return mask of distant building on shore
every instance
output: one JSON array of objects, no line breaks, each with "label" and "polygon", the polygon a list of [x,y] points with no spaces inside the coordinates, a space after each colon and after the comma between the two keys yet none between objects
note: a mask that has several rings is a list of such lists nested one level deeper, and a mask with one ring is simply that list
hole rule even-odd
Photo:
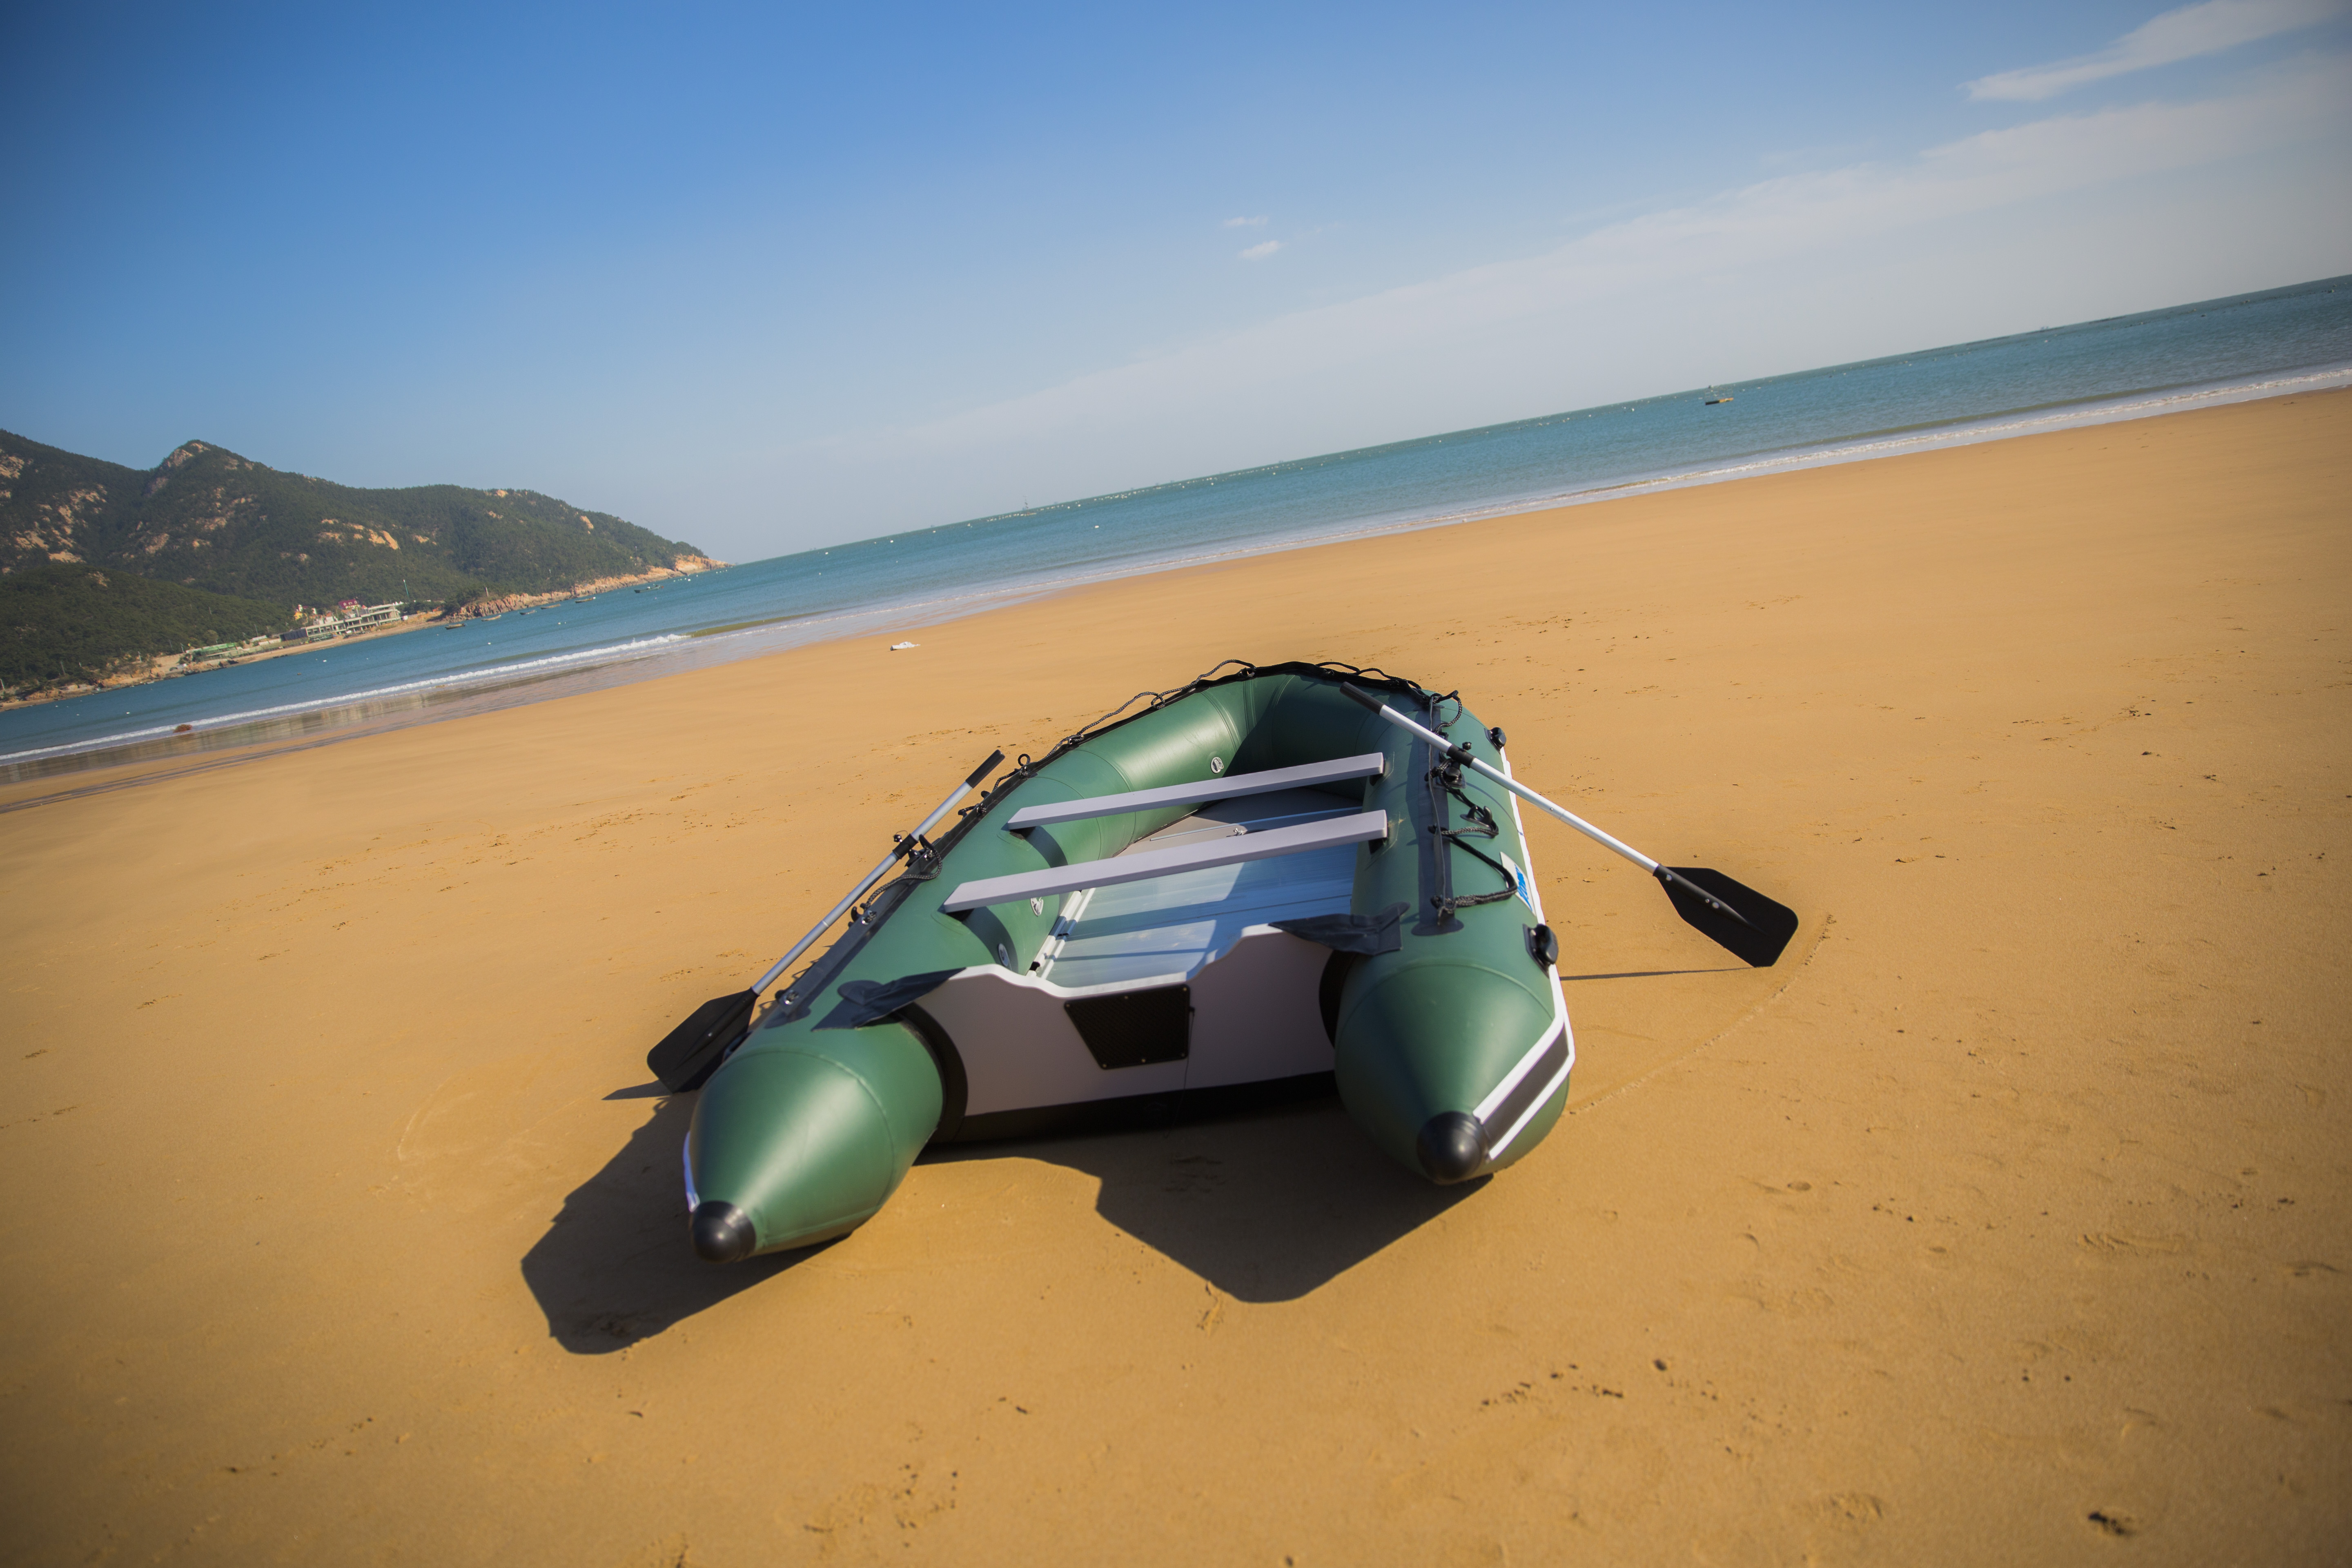
[{"label": "distant building on shore", "polygon": [[251,654],[284,646],[295,634],[265,633],[246,639],[190,648],[179,656],[179,662],[184,666],[229,659],[242,654]]},{"label": "distant building on shore", "polygon": [[402,617],[403,604],[397,601],[366,607],[354,600],[346,600],[340,607],[344,613],[335,616],[318,616],[305,625],[304,638],[310,642],[319,642],[398,622]]}]

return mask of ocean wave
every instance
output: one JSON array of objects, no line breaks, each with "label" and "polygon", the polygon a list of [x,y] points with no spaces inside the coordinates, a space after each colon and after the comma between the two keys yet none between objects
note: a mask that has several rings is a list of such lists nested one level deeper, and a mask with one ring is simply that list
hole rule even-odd
[{"label": "ocean wave", "polygon": [[[1156,552],[1147,545],[1064,570],[1035,572],[949,588],[936,583],[899,597],[842,605],[698,630],[689,629],[188,721],[194,731],[211,731],[427,691],[525,678],[545,671],[710,650],[692,663],[717,663],[852,634],[866,626],[933,625],[1019,602],[1110,581],[1356,540],[1754,477],[2170,413],[2217,403],[2274,395],[2352,381],[2352,363],[2246,379],[2128,393],[2059,406],[1959,418],[1946,424],[1757,452],[1735,460],[1599,479],[1572,488],[1497,495],[1472,504],[1405,509]],[[0,766],[107,750],[173,735],[177,724],[162,724],[0,754]]]},{"label": "ocean wave", "polygon": [[[1393,516],[1381,521],[1289,537],[1269,548],[1279,550],[1485,520],[1549,508],[1591,503],[1675,488],[1720,482],[1793,468],[1875,458],[1939,446],[2006,438],[2077,425],[2155,416],[2200,405],[2255,398],[2352,381],[2352,364],[2341,364],[2292,375],[2205,385],[2160,395],[2078,404],[2028,418],[1979,417],[1874,440],[1843,440],[1788,447],[1758,454],[1747,461],[1621,478],[1569,489],[1529,492],[1472,506]],[[1237,549],[1202,561],[1270,551]],[[1185,563],[1172,559],[1150,567]]]},{"label": "ocean wave", "polygon": [[1966,420],[1927,430],[1872,441],[1822,444],[1761,455],[1748,462],[1652,477],[1566,493],[1562,496],[1613,495],[1660,486],[1732,479],[1806,463],[1830,463],[1889,455],[1943,443],[2007,437],[2072,424],[2152,416],[2192,405],[2281,394],[2297,388],[2352,380],[2352,365],[2341,365],[2297,375],[2208,386],[2156,396],[2080,405],[2030,418]]},{"label": "ocean wave", "polygon": [[[189,732],[199,732],[423,691],[509,678],[556,668],[643,656],[657,648],[688,640],[686,633],[669,633],[627,642],[517,661],[237,712],[184,721]],[[0,766],[135,743],[181,732],[181,722],[127,731],[66,743],[0,754]]]},{"label": "ocean wave", "polygon": [[1139,554],[1079,570],[1013,578],[966,592],[898,599],[698,634],[706,639],[767,637],[840,627],[853,622],[904,623],[919,616],[944,621],[1016,601],[1156,572],[1179,570],[1360,539],[1492,519],[1545,508],[1586,504],[1668,489],[1722,482],[1780,470],[1895,456],[1938,445],[2000,439],[2080,424],[2149,416],[2226,399],[2247,399],[2352,379],[2352,363],[2299,374],[2209,385],[2148,396],[2081,404],[2025,418],[1977,418],[1895,437],[1791,447],[1758,455],[1749,460],[1616,479],[1568,490],[1532,492],[1471,506],[1402,514],[1191,551]]}]

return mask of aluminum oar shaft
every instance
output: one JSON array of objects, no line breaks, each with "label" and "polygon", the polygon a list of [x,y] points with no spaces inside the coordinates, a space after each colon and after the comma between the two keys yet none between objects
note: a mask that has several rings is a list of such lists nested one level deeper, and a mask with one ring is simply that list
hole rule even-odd
[{"label": "aluminum oar shaft", "polygon": [[761,993],[784,973],[801,954],[814,943],[924,838],[1003,758],[1000,750],[951,792],[919,826],[900,838],[888,856],[862,879],[856,887],[785,952],[751,988],[754,994]]},{"label": "aluminum oar shaft", "polygon": [[1425,741],[1444,753],[1453,757],[1654,875],[1659,871],[1661,864],[1466,752],[1461,745],[1349,686],[1343,689],[1391,724]]}]

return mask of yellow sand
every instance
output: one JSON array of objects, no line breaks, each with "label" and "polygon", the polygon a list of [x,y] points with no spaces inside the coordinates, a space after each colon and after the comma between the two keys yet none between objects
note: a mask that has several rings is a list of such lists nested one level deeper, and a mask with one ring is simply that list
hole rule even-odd
[{"label": "yellow sand", "polygon": [[[2346,1048],[2352,395],[2297,397],[1380,539],[1110,584],[954,624],[816,648],[0,815],[0,1537],[7,1562],[887,1563],[1992,1563],[2326,1561],[2352,1541],[2352,1079]],[[1729,970],[1640,874],[1549,823],[1532,826],[1580,1044],[1571,1112],[1534,1157],[1475,1191],[1433,1191],[1371,1152],[1335,1106],[1156,1133],[980,1148],[920,1164],[879,1219],[814,1255],[714,1270],[688,1249],[677,1155],[690,1105],[638,1093],[645,1048],[701,998],[739,986],[992,745],[1034,752],[1118,700],[1234,656],[1371,662],[1465,695],[1510,734],[1517,771],[1664,859],[1724,868],[1800,910],[1806,928],[1777,970]]]}]

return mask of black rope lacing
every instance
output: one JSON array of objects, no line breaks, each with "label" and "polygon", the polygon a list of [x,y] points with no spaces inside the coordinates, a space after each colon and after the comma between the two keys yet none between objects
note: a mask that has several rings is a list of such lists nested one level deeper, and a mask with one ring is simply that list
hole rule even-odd
[{"label": "black rope lacing", "polygon": [[1454,828],[1441,822],[1430,825],[1433,837],[1465,851],[1491,868],[1505,882],[1502,890],[1476,895],[1448,894],[1430,900],[1441,921],[1450,919],[1457,910],[1504,901],[1517,895],[1518,879],[1508,868],[1467,839],[1496,839],[1501,832],[1491,810],[1471,799],[1460,787],[1463,774],[1460,763],[1446,754],[1433,766],[1428,775],[1435,785],[1461,805],[1468,826]]},{"label": "black rope lacing", "polygon": [[[1270,667],[1259,667],[1240,659],[1226,659],[1181,686],[1163,691],[1142,691],[1057,742],[1039,767],[1118,723],[1127,722],[1211,686],[1255,678],[1262,674],[1312,672],[1347,679],[1360,685],[1380,686],[1425,698],[1430,695],[1418,684],[1372,667],[1356,667],[1338,661],[1292,661]],[[1148,698],[1147,706],[1131,715],[1126,710]],[[1235,671],[1231,675],[1219,675],[1230,666]],[[1024,755],[1021,762],[1025,770],[1029,761]]]},{"label": "black rope lacing", "polygon": [[[1097,737],[1208,688],[1274,674],[1294,673],[1347,679],[1358,685],[1409,696],[1429,705],[1442,700],[1413,681],[1372,667],[1357,667],[1338,661],[1288,661],[1264,668],[1241,659],[1226,659],[1176,689],[1141,692],[1062,739],[1040,759],[1024,753],[975,802],[959,809],[957,822],[933,844],[923,841],[924,859],[880,887],[852,915],[845,931],[820,957],[787,982],[777,995],[788,1003],[787,1017],[799,1016],[836,971],[849,961],[869,934],[922,882],[937,877],[939,865],[1003,794],[1035,774],[1070,751]],[[1465,905],[1494,900],[1483,896],[1456,901]],[[1482,859],[1488,858],[1470,846],[1464,847]]]}]

